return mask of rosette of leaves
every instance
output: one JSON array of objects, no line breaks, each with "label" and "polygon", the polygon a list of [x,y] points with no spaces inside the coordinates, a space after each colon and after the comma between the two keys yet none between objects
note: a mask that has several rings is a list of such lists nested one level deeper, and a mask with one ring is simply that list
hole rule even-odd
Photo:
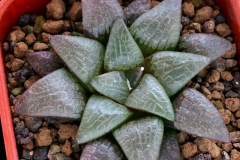
[{"label": "rosette of leaves", "polygon": [[[122,159],[126,156],[129,160],[146,159],[180,159],[179,148],[174,128],[195,135],[225,142],[230,141],[228,132],[220,114],[211,102],[195,89],[185,88],[186,84],[200,71],[215,59],[219,57],[231,48],[231,44],[226,40],[217,36],[208,34],[196,34],[180,37],[181,0],[165,0],[154,8],[144,13],[134,21],[129,14],[130,20],[135,22],[127,29],[118,0],[83,0],[83,26],[86,32],[85,37],[77,37],[58,35],[52,36],[50,42],[57,54],[64,63],[68,69],[60,69],[48,74],[37,82],[22,95],[14,106],[15,112],[29,116],[47,116],[61,118],[81,119],[79,130],[76,137],[76,144],[88,143],[83,150],[82,159]],[[137,15],[141,12],[137,9],[147,8],[148,0],[137,0],[129,7],[131,11],[126,12]],[[106,42],[100,43],[108,38],[108,42],[105,47]],[[40,62],[41,56],[38,57],[36,62]],[[92,39],[101,38],[100,42]],[[49,63],[53,62],[50,55]],[[137,3],[139,8],[133,7]],[[44,65],[37,68],[44,68]],[[115,139],[113,141],[111,133]]]}]

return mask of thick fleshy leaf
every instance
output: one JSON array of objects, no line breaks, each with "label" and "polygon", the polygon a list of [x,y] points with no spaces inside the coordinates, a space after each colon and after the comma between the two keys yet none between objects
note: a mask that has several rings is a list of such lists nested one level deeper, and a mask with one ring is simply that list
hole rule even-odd
[{"label": "thick fleshy leaf", "polygon": [[51,36],[50,42],[54,49],[61,58],[65,63],[70,70],[80,81],[83,86],[89,91],[94,92],[94,89],[89,82],[89,80],[93,78],[93,77],[101,74],[103,70],[103,66],[104,52],[105,50],[102,44],[94,40],[88,39],[89,38],[71,36],[53,35],[55,36]]},{"label": "thick fleshy leaf", "polygon": [[113,134],[115,138],[116,139],[123,150],[125,154],[129,160],[157,160],[159,156],[161,143],[162,142],[163,132],[164,127],[162,122],[160,118],[154,117],[147,117],[132,121],[131,121],[123,125],[119,128],[114,131]]},{"label": "thick fleshy leaf", "polygon": [[28,90],[24,92],[22,96],[19,98],[14,107],[14,112],[25,116],[38,117],[48,117],[59,118],[74,119],[79,120],[84,108],[87,101],[87,97],[85,92],[83,88],[71,74],[65,69],[59,69],[47,75],[33,84]]},{"label": "thick fleshy leaf", "polygon": [[137,67],[133,69],[125,72],[126,77],[128,80],[130,84],[130,89],[132,89],[136,88],[140,81],[143,75],[144,67]]},{"label": "thick fleshy leaf", "polygon": [[131,3],[125,8],[125,12],[127,20],[127,24],[130,25],[141,15],[146,12],[150,10],[151,8],[151,0],[136,0]]},{"label": "thick fleshy leaf", "polygon": [[108,35],[113,24],[115,20],[119,18],[122,19],[124,18],[123,10],[118,1],[119,0],[83,0],[81,1],[82,5],[83,26],[83,30],[84,36],[96,39],[100,41],[106,41]]},{"label": "thick fleshy leaf", "polygon": [[122,71],[126,71],[134,68],[140,65],[144,60],[142,53],[140,49],[129,32],[123,20],[117,20],[114,24],[110,34],[110,37],[108,42],[104,59],[104,69],[108,71],[115,71],[113,70]]},{"label": "thick fleshy leaf", "polygon": [[125,107],[126,106],[121,105],[106,97],[97,95],[92,95],[88,101],[86,106],[82,117],[80,126],[76,137],[77,141],[77,143],[81,144],[95,139],[100,137],[106,134],[118,126],[122,123],[128,118],[132,115],[132,112]]},{"label": "thick fleshy leaf", "polygon": [[181,159],[179,146],[178,141],[177,135],[175,129],[165,127],[164,130],[164,134],[161,148],[160,155],[160,156],[159,160],[179,160]]},{"label": "thick fleshy leaf", "polygon": [[103,74],[99,76],[94,77],[90,82],[93,87],[100,93],[106,96],[111,98],[116,101],[122,104],[124,104],[129,94],[129,89],[127,84],[127,80],[124,72],[120,71],[113,71],[115,72],[111,72]]},{"label": "thick fleshy leaf", "polygon": [[87,143],[83,150],[81,155],[80,160],[122,160],[124,159],[124,155],[122,152],[122,151],[119,146],[110,140],[105,138],[101,138]]},{"label": "thick fleshy leaf", "polygon": [[211,34],[199,33],[195,33],[197,34],[190,34],[186,36],[181,37],[178,47],[181,51],[198,54],[201,55],[209,57],[211,60],[211,62],[223,55],[226,52],[231,49],[231,43],[227,40],[218,36]]},{"label": "thick fleshy leaf", "polygon": [[143,53],[144,57],[146,57],[158,51],[167,50],[173,50],[177,44],[179,39],[180,33],[181,9],[181,5],[182,1],[180,0],[165,0],[149,11],[142,15],[131,25],[130,30],[131,33],[136,41],[139,45]]},{"label": "thick fleshy leaf", "polygon": [[226,142],[230,142],[229,134],[224,122],[220,114],[213,104],[203,95],[201,93],[194,89],[186,89],[174,100],[173,104],[175,111],[176,118],[174,124],[175,128],[179,130],[184,131],[188,133],[198,135],[196,136],[204,137],[220,141]]},{"label": "thick fleshy leaf", "polygon": [[162,51],[163,52],[158,52],[151,56],[145,59],[145,71],[146,73],[150,73],[157,78],[160,83],[163,87],[168,95],[172,96],[183,87],[197,74],[205,67],[209,64],[210,60],[209,58],[204,56],[193,54],[180,52]]},{"label": "thick fleshy leaf", "polygon": [[26,58],[29,64],[31,65],[35,72],[36,72],[42,77],[56,70],[64,67],[63,61],[61,59],[55,52],[47,51],[42,51],[38,52],[34,52],[29,54],[27,54]]},{"label": "thick fleshy leaf", "polygon": [[145,74],[136,89],[134,89],[128,97],[125,104],[128,107],[139,110],[151,113],[169,120],[172,121],[174,120],[174,113],[170,99],[169,99],[167,94],[166,94],[164,89],[161,85],[156,78],[149,74]]}]

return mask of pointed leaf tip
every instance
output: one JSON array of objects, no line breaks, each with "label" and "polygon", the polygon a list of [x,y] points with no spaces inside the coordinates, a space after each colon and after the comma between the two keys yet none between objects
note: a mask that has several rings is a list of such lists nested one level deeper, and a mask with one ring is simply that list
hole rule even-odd
[{"label": "pointed leaf tip", "polygon": [[181,5],[182,1],[180,0],[165,0],[158,5],[142,15],[131,25],[130,30],[131,33],[143,52],[144,57],[146,57],[158,51],[169,50],[173,50],[177,44],[179,39],[180,34],[181,16]]},{"label": "pointed leaf tip", "polygon": [[80,126],[76,137],[77,141],[77,143],[81,144],[92,140],[100,137],[106,134],[115,128],[122,123],[128,118],[132,115],[132,112],[125,107],[126,106],[121,105],[106,97],[98,95],[92,95],[88,101],[86,106],[82,117]]},{"label": "pointed leaf tip", "polygon": [[227,40],[218,36],[211,34],[199,33],[195,33],[197,34],[190,34],[186,36],[181,37],[178,47],[181,51],[186,52],[193,53],[209,57],[211,60],[211,62],[220,57],[226,52],[231,49],[231,43]]},{"label": "pointed leaf tip", "polygon": [[186,132],[190,134],[194,134],[198,136],[212,139],[224,142],[230,142],[230,139],[228,131],[222,118],[222,117],[219,112],[211,102],[199,92],[197,90],[188,88],[190,89],[186,89],[174,100],[173,104],[175,111],[176,119],[174,123],[174,126],[179,130]]},{"label": "pointed leaf tip", "polygon": [[129,88],[128,90],[127,80],[124,72],[120,71],[113,71],[115,72],[111,72],[103,74],[99,76],[94,77],[90,82],[93,87],[100,93],[122,104],[124,104],[129,94]]},{"label": "pointed leaf tip", "polygon": [[61,58],[65,63],[71,72],[78,78],[81,83],[87,90],[91,92],[95,92],[94,88],[93,88],[89,82],[89,80],[93,78],[95,76],[100,75],[103,71],[103,64],[104,54],[105,50],[102,44],[94,40],[82,37],[69,36],[57,35],[53,35],[55,36],[51,36],[50,42],[56,52]]},{"label": "pointed leaf tip", "polygon": [[131,108],[151,113],[169,120],[172,121],[174,120],[174,113],[172,105],[170,100],[164,90],[162,86],[161,86],[156,78],[149,74],[145,74],[139,84],[137,88],[133,90],[127,99],[125,105]]},{"label": "pointed leaf tip", "polygon": [[134,68],[140,65],[144,60],[142,53],[140,49],[129,32],[123,20],[117,20],[114,24],[110,34],[109,42],[108,42],[104,59],[104,69],[108,71],[126,71]]},{"label": "pointed leaf tip", "polygon": [[210,60],[209,58],[204,56],[193,54],[180,52],[162,51],[163,52],[158,52],[147,58],[146,58],[144,63],[145,65],[145,71],[146,73],[150,73],[155,77],[156,77],[161,85],[162,85],[166,92],[169,96],[173,96],[178,91],[182,88],[197,74],[205,67],[209,64]]},{"label": "pointed leaf tip", "polygon": [[39,80],[31,86],[28,90],[24,92],[22,96],[19,98],[14,107],[14,111],[19,114],[27,116],[38,117],[48,117],[59,118],[74,119],[79,120],[84,108],[87,101],[87,97],[83,87],[79,85],[76,79],[65,69],[59,69],[47,75]]},{"label": "pointed leaf tip", "polygon": [[139,160],[145,159],[148,160],[158,160],[163,134],[163,125],[162,120],[156,117],[146,117],[144,118],[143,118],[128,122],[123,125],[119,128],[114,131],[113,134],[115,138],[123,150],[128,159]]}]

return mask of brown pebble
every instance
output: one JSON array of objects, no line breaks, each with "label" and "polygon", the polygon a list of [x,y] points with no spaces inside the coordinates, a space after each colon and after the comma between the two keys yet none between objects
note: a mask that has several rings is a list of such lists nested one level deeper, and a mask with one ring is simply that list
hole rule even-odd
[{"label": "brown pebble", "polygon": [[224,87],[225,88],[223,83],[222,83],[218,81],[219,82],[215,82],[217,83],[211,85],[209,88],[209,91],[211,89],[212,90],[216,90],[222,92],[220,91],[224,91]]},{"label": "brown pebble", "polygon": [[221,79],[225,80],[226,81],[232,81],[233,80],[233,76],[232,76],[231,72],[227,71],[223,71],[222,73],[221,71]]},{"label": "brown pebble", "polygon": [[4,51],[8,51],[9,50],[9,46],[8,42],[4,42],[3,45],[3,49]]},{"label": "brown pebble", "polygon": [[228,151],[226,152],[230,152],[232,149],[233,148],[232,143],[223,143],[222,146],[223,150]]},{"label": "brown pebble", "polygon": [[213,33],[214,31],[215,25],[214,21],[210,20],[208,21],[206,21],[203,25],[203,29],[205,33]]},{"label": "brown pebble", "polygon": [[240,118],[240,107],[235,114],[236,117]]},{"label": "brown pebble", "polygon": [[50,0],[52,1],[48,3],[46,7],[47,9],[46,16],[47,14],[48,19],[54,18],[55,19],[62,19],[65,12],[66,12],[65,3],[64,4],[63,0]]},{"label": "brown pebble", "polygon": [[29,34],[25,37],[24,42],[28,44],[29,45],[33,44],[36,40],[36,38],[34,34],[35,33],[31,33]]},{"label": "brown pebble", "polygon": [[15,30],[15,31],[10,32],[7,37],[7,40],[10,41],[14,42],[18,42],[23,40],[25,36],[25,33],[23,31],[19,30]]},{"label": "brown pebble", "polygon": [[14,60],[15,56],[12,54],[7,54],[4,59],[6,62],[10,62],[8,61],[12,62]]},{"label": "brown pebble", "polygon": [[235,149],[234,149],[232,150],[231,151],[231,160],[239,160],[240,156],[240,152]]},{"label": "brown pebble", "polygon": [[11,86],[16,87],[19,85],[18,81],[14,78],[10,78],[10,80],[9,81]]},{"label": "brown pebble", "polygon": [[62,35],[67,35],[67,36],[71,35],[71,32],[66,31],[61,34]]},{"label": "brown pebble", "polygon": [[225,53],[222,57],[228,59],[230,58],[234,58],[237,51],[236,50],[236,44],[234,44],[236,43],[232,44],[232,46],[230,50]]},{"label": "brown pebble", "polygon": [[63,23],[63,31],[69,31],[71,29],[71,25],[70,20],[64,20]]},{"label": "brown pebble", "polygon": [[58,133],[57,134],[58,131],[54,128],[50,128],[50,134],[52,138],[56,138],[55,137]]},{"label": "brown pebble", "polygon": [[43,29],[44,31],[52,34],[56,34],[61,32],[63,28],[63,20],[47,20],[43,25]]},{"label": "brown pebble", "polygon": [[28,45],[26,43],[22,42],[19,42],[15,44],[14,47],[14,56],[18,58],[23,58],[25,56],[28,49]]},{"label": "brown pebble", "polygon": [[28,143],[21,146],[23,147],[23,148],[28,150],[32,150],[34,148],[34,144],[32,140]]},{"label": "brown pebble", "polygon": [[197,146],[196,144],[189,142],[188,142],[182,146],[182,148],[181,153],[184,158],[189,158],[197,154],[198,151]]},{"label": "brown pebble", "polygon": [[237,128],[240,128],[240,119],[237,119],[236,122],[237,124]]},{"label": "brown pebble", "polygon": [[34,75],[36,76],[32,76],[27,80],[25,81],[24,85],[25,89],[28,89],[30,86],[41,78],[39,75]]},{"label": "brown pebble", "polygon": [[219,16],[220,11],[217,9],[215,9],[214,11],[213,9],[212,16],[211,18],[215,18],[218,14]]},{"label": "brown pebble", "polygon": [[215,83],[219,81],[220,77],[220,72],[216,70],[213,70],[207,75],[206,80],[208,83]]},{"label": "brown pebble", "polygon": [[210,19],[212,16],[213,9],[211,7],[207,6],[206,6],[202,8],[198,10],[197,10],[196,14],[194,18],[194,21],[198,23],[202,24],[206,21]]},{"label": "brown pebble", "polygon": [[234,59],[227,59],[226,62],[226,68],[231,68],[236,66],[237,65],[237,61]]},{"label": "brown pebble", "polygon": [[221,99],[221,95],[218,91],[214,90],[212,93],[212,99],[218,100]]},{"label": "brown pebble", "polygon": [[182,10],[184,14],[188,17],[193,17],[195,15],[194,6],[192,3],[186,1],[186,3],[185,1],[182,5]]},{"label": "brown pebble", "polygon": [[231,142],[233,143],[237,143],[240,142],[240,131],[233,131],[235,132],[231,132],[229,133]]},{"label": "brown pebble", "polygon": [[213,101],[215,100],[211,100],[211,101],[216,108],[219,109],[224,109],[224,107],[223,103],[219,100]]},{"label": "brown pebble", "polygon": [[212,99],[212,94],[211,93],[206,87],[202,86],[201,87],[201,93],[210,100]]},{"label": "brown pebble", "polygon": [[223,23],[222,24],[218,24],[215,28],[216,30],[219,35],[219,36],[224,37],[225,37],[231,34],[231,32],[230,28],[227,24]]},{"label": "brown pebble", "polygon": [[78,126],[76,125],[64,124],[60,124],[59,128],[58,133],[60,137],[60,138],[67,139],[71,137],[74,141],[75,140],[77,131],[78,131]]},{"label": "brown pebble", "polygon": [[70,142],[67,140],[66,141],[64,145],[61,145],[61,149],[62,153],[63,153],[68,156],[70,156],[70,155],[73,151],[71,146],[72,146]]},{"label": "brown pebble", "polygon": [[152,0],[151,3],[151,8],[153,8],[159,4],[160,4],[160,2],[156,0]]},{"label": "brown pebble", "polygon": [[214,0],[205,0],[206,4],[207,5],[213,7],[215,3]]},{"label": "brown pebble", "polygon": [[42,39],[42,41],[46,43],[48,43],[50,39],[51,36],[52,35],[45,32],[43,32],[41,33]]},{"label": "brown pebble", "polygon": [[73,21],[77,21],[82,15],[82,7],[81,2],[77,1],[75,2],[74,2],[70,10],[69,11],[68,16],[69,14],[69,19]]},{"label": "brown pebble", "polygon": [[[189,29],[194,29],[195,32],[200,33],[201,33],[201,24],[197,23],[193,22],[195,23],[191,23],[189,26]],[[189,33],[191,34],[190,31]]]},{"label": "brown pebble", "polygon": [[83,30],[83,26],[82,22],[75,22],[75,30],[78,32],[82,32]]},{"label": "brown pebble", "polygon": [[47,50],[49,48],[47,44],[39,42],[36,42],[33,46],[34,51],[40,51]]},{"label": "brown pebble", "polygon": [[50,130],[46,128],[40,128],[38,132],[39,133],[34,134],[35,141],[37,146],[48,146],[52,144],[52,138],[50,134]]},{"label": "brown pebble", "polygon": [[21,60],[22,59],[15,58],[11,64],[11,71],[16,71],[20,69],[22,69],[20,68],[24,65],[25,61]]},{"label": "brown pebble", "polygon": [[226,108],[233,112],[234,112],[238,110],[240,106],[240,100],[237,98],[228,98],[225,100],[225,104]]},{"label": "brown pebble", "polygon": [[178,136],[178,141],[180,144],[185,142],[186,141],[190,140],[189,139],[189,137],[187,133],[185,132],[180,132],[179,134],[178,132],[177,138]]},{"label": "brown pebble", "polygon": [[208,72],[209,71],[205,68],[199,72],[198,75],[200,77],[205,78]]},{"label": "brown pebble", "polygon": [[229,124],[231,120],[232,114],[229,110],[225,109],[220,109],[217,111],[219,111],[223,119],[225,124]]}]

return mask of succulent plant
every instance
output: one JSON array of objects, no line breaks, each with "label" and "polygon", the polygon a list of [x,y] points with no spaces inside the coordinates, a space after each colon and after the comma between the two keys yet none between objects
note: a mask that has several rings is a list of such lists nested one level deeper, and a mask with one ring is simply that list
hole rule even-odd
[{"label": "succulent plant", "polygon": [[[50,42],[58,57],[53,53],[48,57],[45,52],[30,55],[27,59],[31,62],[33,69],[44,77],[32,85],[18,100],[14,107],[14,111],[20,114],[28,116],[48,117],[81,120],[80,126],[76,138],[76,144],[87,143],[80,158],[84,160],[95,158],[100,159],[122,159],[126,156],[129,160],[148,159],[180,159],[179,149],[175,129],[199,136],[225,142],[230,142],[229,135],[222,118],[220,114],[210,101],[195,89],[185,88],[186,84],[206,66],[231,48],[231,44],[226,40],[217,36],[208,34],[196,34],[180,37],[181,0],[165,0],[151,10],[148,9],[150,1],[146,0],[137,0],[130,4],[125,16],[123,10],[116,0],[82,0],[84,37],[56,35],[52,36]],[[63,65],[62,60],[67,68],[57,69]],[[131,24],[130,29],[126,26],[125,21]]]}]

